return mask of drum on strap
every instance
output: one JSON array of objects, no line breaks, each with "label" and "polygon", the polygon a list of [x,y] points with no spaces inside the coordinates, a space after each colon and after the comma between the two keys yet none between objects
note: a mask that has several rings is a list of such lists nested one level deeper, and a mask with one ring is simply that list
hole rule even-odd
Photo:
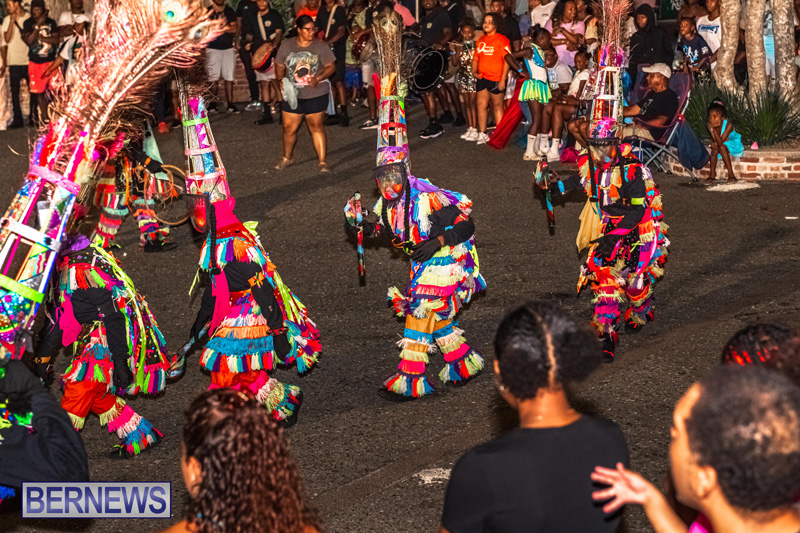
[{"label": "drum on strap", "polygon": [[366,61],[370,60],[376,51],[375,41],[371,31],[369,31],[361,34],[356,40],[353,45],[351,54],[354,61],[358,62],[361,61]]},{"label": "drum on strap", "polygon": [[273,46],[271,42],[267,42],[257,48],[252,57],[252,66],[254,70],[263,73],[267,72],[272,66],[277,53],[277,48]]},{"label": "drum on strap", "polygon": [[443,83],[447,65],[447,57],[444,51],[436,50],[425,41],[412,34],[404,34],[403,39],[404,61],[406,69],[408,82],[411,89],[419,93],[425,93],[436,89]]}]

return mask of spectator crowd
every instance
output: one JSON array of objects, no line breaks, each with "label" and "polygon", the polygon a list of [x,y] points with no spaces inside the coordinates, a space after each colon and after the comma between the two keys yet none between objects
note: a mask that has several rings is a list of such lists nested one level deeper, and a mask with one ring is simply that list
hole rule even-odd
[{"label": "spectator crowd", "polygon": [[[326,172],[326,126],[349,127],[353,107],[364,106],[368,117],[357,126],[362,129],[378,128],[378,112],[373,77],[377,69],[377,52],[371,29],[374,18],[381,10],[394,10],[402,19],[410,55],[434,50],[443,56],[441,72],[423,72],[438,82],[409,96],[410,103],[421,100],[429,123],[418,132],[422,139],[436,138],[452,127],[465,141],[504,148],[520,121],[523,127],[518,143],[525,146],[523,159],[573,162],[586,142],[587,116],[593,97],[594,72],[600,25],[589,0],[308,0],[298,0],[292,6],[274,5],[268,0],[240,0],[231,7],[226,0],[209,0],[210,18],[223,20],[224,33],[208,46],[205,65],[214,100],[207,105],[210,111],[241,112],[234,100],[238,57],[246,78],[249,100],[243,109],[260,113],[255,124],[283,124],[281,169],[293,163],[296,133],[305,121],[318,156],[319,171]],[[663,140],[682,111],[688,85],[680,82],[688,77],[691,83],[709,79],[721,43],[720,0],[685,0],[673,28],[658,22],[653,1],[635,1],[624,25],[629,41],[624,83],[626,100],[624,135],[630,139]],[[10,94],[10,106],[0,106],[0,128],[19,128],[25,124],[20,95],[24,80],[30,93],[29,125],[37,125],[47,120],[47,92],[70,81],[70,66],[78,59],[92,19],[81,0],[70,0],[70,7],[54,21],[44,0],[31,0],[29,14],[19,0],[6,0],[1,37],[0,101]],[[165,134],[176,121],[175,88],[166,83],[152,104],[158,131]],[[766,8],[764,37],[770,76],[775,76],[770,6]],[[739,33],[740,45],[735,61],[737,78],[745,79],[747,70],[743,28]],[[285,79],[300,89],[287,98]],[[312,54],[310,61],[297,61],[307,50]]]}]

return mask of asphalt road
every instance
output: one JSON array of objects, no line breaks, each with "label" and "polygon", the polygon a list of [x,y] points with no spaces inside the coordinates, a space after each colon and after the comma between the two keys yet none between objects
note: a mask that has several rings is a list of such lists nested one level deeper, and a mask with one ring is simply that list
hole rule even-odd
[{"label": "asphalt road", "polygon": [[[302,386],[306,397],[299,423],[287,433],[307,486],[329,532],[434,531],[438,526],[448,471],[463,451],[514,426],[515,416],[501,401],[488,371],[464,389],[441,387],[434,397],[399,405],[388,404],[376,395],[377,386],[395,369],[402,326],[385,303],[386,287],[405,283],[408,263],[388,246],[371,243],[366,249],[368,285],[358,287],[355,248],[342,231],[342,207],[353,191],[360,190],[369,204],[378,197],[370,171],[374,164],[375,131],[329,128],[331,174],[319,176],[308,134],[300,134],[297,165],[281,173],[272,170],[280,158],[280,126],[253,126],[254,113],[213,117],[212,123],[242,220],[256,220],[265,247],[287,283],[303,301],[321,330],[324,349],[320,365],[306,377],[279,370],[279,378]],[[758,189],[734,193],[714,193],[687,184],[684,178],[658,175],[672,244],[665,277],[656,287],[657,320],[635,336],[623,333],[617,359],[570,392],[576,405],[585,412],[605,416],[621,425],[628,439],[633,467],[657,482],[666,472],[671,410],[684,390],[717,362],[724,342],[739,328],[756,321],[779,321],[798,327],[799,221],[800,187],[785,183],[765,183]],[[461,191],[473,199],[477,246],[488,289],[461,313],[460,321],[469,342],[491,360],[493,333],[506,311],[528,300],[555,301],[579,320],[589,321],[591,306],[589,293],[574,295],[579,265],[574,241],[583,200],[579,193],[556,203],[556,234],[550,237],[540,201],[532,196],[529,181],[532,164],[521,161],[521,150],[513,147],[498,153],[460,140],[455,130],[434,140],[411,139],[413,172],[442,187]],[[133,407],[167,435],[163,445],[131,461],[111,461],[106,456],[117,440],[91,418],[82,432],[94,481],[173,481],[173,521],[180,519],[185,495],[179,464],[182,411],[211,380],[198,369],[196,351],[186,376],[157,399],[133,399]],[[173,229],[173,238],[181,246],[170,254],[143,254],[134,220],[127,220],[120,231],[124,265],[153,310],[173,351],[185,341],[200,301],[189,297],[200,245],[187,225]],[[160,531],[169,521],[26,521],[8,513],[0,515],[0,529],[7,531]],[[30,140],[18,131],[0,133],[0,163],[5,173],[0,188],[0,205],[7,205],[27,167],[26,155]],[[166,161],[183,166],[181,131],[158,137]],[[625,511],[624,531],[648,531],[647,523],[638,508]],[[420,105],[408,106],[412,134],[425,127]],[[434,356],[428,375],[435,376],[443,362]],[[355,125],[366,118],[361,109],[353,112]],[[56,369],[65,369],[68,357],[61,355]]]}]

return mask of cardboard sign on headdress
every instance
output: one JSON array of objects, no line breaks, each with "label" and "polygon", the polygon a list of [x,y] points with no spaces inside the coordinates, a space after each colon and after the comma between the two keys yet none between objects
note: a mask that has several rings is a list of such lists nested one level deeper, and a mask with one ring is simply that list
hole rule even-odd
[{"label": "cardboard sign on headdress", "polygon": [[594,5],[594,13],[602,13],[602,33],[597,70],[593,82],[593,99],[590,120],[590,142],[602,143],[616,141],[618,129],[623,126],[623,112],[624,104],[622,86],[622,69],[624,62],[624,51],[627,38],[624,25],[631,4],[630,0],[597,0]]},{"label": "cardboard sign on headdress", "polygon": [[380,87],[379,119],[377,153],[377,167],[403,162],[409,166],[409,151],[403,92],[405,81],[402,75],[401,61],[402,57],[402,37],[403,23],[399,13],[387,10],[380,13],[373,22],[373,30],[377,44],[380,76],[380,82],[375,85]]}]

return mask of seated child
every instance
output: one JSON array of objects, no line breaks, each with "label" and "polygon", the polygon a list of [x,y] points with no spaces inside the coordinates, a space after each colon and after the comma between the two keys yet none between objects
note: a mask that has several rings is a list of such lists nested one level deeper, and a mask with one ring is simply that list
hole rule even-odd
[{"label": "seated child", "polygon": [[740,157],[743,152],[743,147],[740,134],[734,130],[733,124],[727,119],[726,108],[721,100],[715,99],[708,107],[708,121],[707,126],[711,134],[710,176],[705,181],[706,186],[713,184],[716,178],[716,169],[718,157],[722,159],[728,174],[727,183],[732,183],[737,181],[732,168],[731,157]]}]

